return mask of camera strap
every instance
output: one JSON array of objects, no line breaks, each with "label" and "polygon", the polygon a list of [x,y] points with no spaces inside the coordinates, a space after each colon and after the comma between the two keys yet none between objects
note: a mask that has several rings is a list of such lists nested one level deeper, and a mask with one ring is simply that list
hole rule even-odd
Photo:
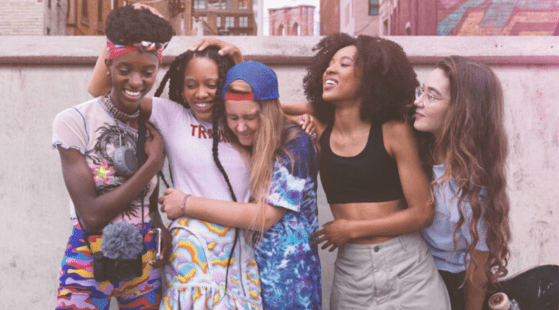
[{"label": "camera strap", "polygon": [[[138,167],[141,167],[145,162],[147,158],[145,152],[145,145],[147,130],[147,128],[144,120],[138,118],[138,137],[136,145],[136,154],[138,163]],[[142,242],[144,250],[146,250],[145,243],[145,230],[144,203],[146,191],[144,189],[139,197],[141,201],[141,207],[142,229]],[[88,239],[89,235],[95,235],[88,232],[86,233],[84,226],[79,216],[77,211],[74,206],[75,213],[85,242],[89,250],[93,254],[92,248]]]}]

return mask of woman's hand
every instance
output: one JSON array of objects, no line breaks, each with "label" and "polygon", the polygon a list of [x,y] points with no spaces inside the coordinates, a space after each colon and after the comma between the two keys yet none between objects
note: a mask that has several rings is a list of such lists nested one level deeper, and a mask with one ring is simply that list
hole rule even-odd
[{"label": "woman's hand", "polygon": [[316,129],[313,116],[309,114],[304,114],[300,116],[299,123],[299,124],[304,132],[305,131],[308,135],[312,137],[316,137]]},{"label": "woman's hand", "polygon": [[148,260],[148,263],[154,268],[160,268],[164,266],[168,261],[171,255],[172,251],[172,238],[167,228],[162,225],[155,227],[149,233],[154,239],[156,235],[155,228],[161,228],[161,252],[159,257],[154,260]]},{"label": "woman's hand", "polygon": [[155,160],[155,162],[158,166],[158,170],[161,170],[164,162],[164,140],[162,136],[155,128],[150,122],[146,122],[146,127],[149,133],[148,138],[147,136],[144,148],[147,158],[150,159]]},{"label": "woman's hand", "polygon": [[186,194],[179,190],[173,188],[169,188],[164,191],[164,195],[157,201],[161,204],[160,211],[167,214],[168,219],[173,220],[177,218],[181,217],[185,215],[182,209],[182,204]]},{"label": "woman's hand", "polygon": [[200,39],[191,46],[189,47],[189,51],[195,52],[196,51],[201,51],[210,46],[215,46],[220,48],[218,54],[222,56],[228,55],[232,57],[235,63],[239,63],[244,61],[244,60],[239,48],[235,45],[221,40],[220,39],[208,37],[209,38],[204,38]]},{"label": "woman's hand", "polygon": [[330,247],[329,251],[332,252],[340,246],[346,243],[351,239],[350,234],[350,221],[342,219],[338,219],[324,224],[322,229],[321,229],[310,235],[311,240],[316,238],[316,240],[312,241],[311,246],[318,245],[325,242],[320,249],[325,249]]}]

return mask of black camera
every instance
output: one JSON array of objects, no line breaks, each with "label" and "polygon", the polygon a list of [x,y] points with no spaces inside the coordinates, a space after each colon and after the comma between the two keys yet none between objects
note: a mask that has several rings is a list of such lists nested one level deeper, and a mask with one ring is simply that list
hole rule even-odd
[{"label": "black camera", "polygon": [[135,259],[113,259],[105,257],[102,252],[97,252],[93,254],[93,267],[94,277],[96,281],[100,282],[108,280],[113,280],[126,282],[132,280],[133,278],[141,276],[143,271],[142,258],[141,252]]}]

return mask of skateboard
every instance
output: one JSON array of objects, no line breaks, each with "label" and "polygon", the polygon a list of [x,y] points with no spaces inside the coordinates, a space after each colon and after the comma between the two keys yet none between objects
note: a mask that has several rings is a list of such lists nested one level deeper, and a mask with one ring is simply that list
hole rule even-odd
[{"label": "skateboard", "polygon": [[[500,291],[505,293],[510,300],[516,300],[521,310],[559,310],[559,291],[558,289],[559,265],[549,265],[540,265],[507,277],[499,282],[502,287]],[[493,293],[489,293],[486,297],[482,310],[489,310],[488,302],[489,298]]]}]

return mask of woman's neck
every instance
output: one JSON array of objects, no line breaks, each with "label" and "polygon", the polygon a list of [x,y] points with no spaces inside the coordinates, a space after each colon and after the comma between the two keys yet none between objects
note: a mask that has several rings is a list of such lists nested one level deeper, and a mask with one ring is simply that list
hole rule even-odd
[{"label": "woman's neck", "polygon": [[343,133],[351,133],[364,127],[369,127],[370,123],[363,121],[360,116],[360,105],[347,105],[345,106],[340,106],[336,107],[334,114],[334,121],[333,126],[338,132]]}]

